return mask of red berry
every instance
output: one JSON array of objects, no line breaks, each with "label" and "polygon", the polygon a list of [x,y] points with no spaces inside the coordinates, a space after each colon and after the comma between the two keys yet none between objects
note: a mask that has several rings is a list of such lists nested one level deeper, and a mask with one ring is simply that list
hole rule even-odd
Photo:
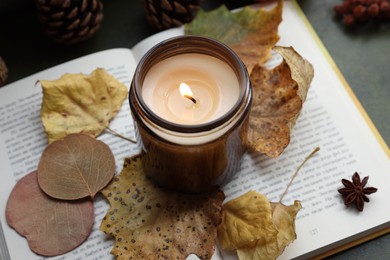
[{"label": "red berry", "polygon": [[364,16],[366,12],[367,8],[361,5],[359,5],[355,7],[353,11],[353,13],[354,17],[359,19],[363,17],[364,17]]},{"label": "red berry", "polygon": [[350,13],[348,12],[352,13],[354,8],[354,7],[358,4],[354,2],[357,0],[348,0],[345,2],[344,3],[346,11],[346,13]]},{"label": "red berry", "polygon": [[381,2],[380,7],[381,12],[386,12],[390,10],[390,3],[387,1],[385,0]]},{"label": "red berry", "polygon": [[373,3],[368,7],[367,11],[370,17],[377,17],[379,13],[379,5],[377,3]]},{"label": "red berry", "polygon": [[355,20],[352,14],[348,14],[344,16],[343,19],[343,23],[348,26],[350,26],[354,24]]},{"label": "red berry", "polygon": [[334,6],[334,10],[337,16],[342,17],[342,15],[343,15],[348,12],[347,7],[345,4],[340,4],[342,5],[338,5]]}]

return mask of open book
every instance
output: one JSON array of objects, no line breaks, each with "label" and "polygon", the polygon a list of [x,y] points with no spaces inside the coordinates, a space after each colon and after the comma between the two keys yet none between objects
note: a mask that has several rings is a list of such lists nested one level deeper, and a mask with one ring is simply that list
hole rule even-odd
[{"label": "open book", "polygon": [[[279,27],[280,41],[278,45],[294,47],[301,55],[312,63],[315,69],[315,76],[302,112],[292,133],[291,142],[285,151],[279,158],[272,159],[256,154],[248,154],[244,157],[241,169],[234,180],[222,188],[229,200],[242,194],[251,189],[267,195],[271,201],[278,201],[298,165],[318,145],[322,150],[304,166],[290,188],[283,202],[288,206],[295,200],[300,200],[303,207],[297,215],[296,226],[297,239],[286,248],[280,259],[307,258],[333,251],[375,235],[390,231],[390,204],[387,200],[390,196],[390,169],[389,150],[370,121],[301,12],[295,2],[286,1],[284,6],[283,21]],[[8,197],[15,184],[21,177],[37,168],[40,156],[48,142],[40,120],[41,88],[34,85],[37,80],[55,80],[65,73],[84,73],[88,74],[98,67],[104,68],[129,87],[137,63],[146,51],[160,41],[170,37],[183,34],[182,27],[165,31],[145,39],[131,49],[112,49],[93,54],[62,64],[13,83],[0,89],[0,164],[1,168],[0,197],[0,259],[45,259],[31,252],[26,240],[7,225],[5,218],[5,208]],[[81,246],[66,254],[52,259],[114,259],[110,252],[113,245],[113,238],[108,237],[98,229],[102,219],[108,209],[108,204],[100,195],[95,200],[95,223],[91,235]],[[370,203],[366,204],[364,212],[346,209],[337,189],[341,187],[341,178],[350,178],[356,170],[363,176],[370,176],[369,185],[377,187],[379,191],[372,195]],[[97,138],[108,144],[115,155],[118,174],[122,167],[123,159],[139,152],[135,145],[106,133]],[[109,127],[126,136],[134,136],[133,125],[128,102],[125,101],[121,110]],[[236,257],[217,250],[212,259],[236,259]]]}]

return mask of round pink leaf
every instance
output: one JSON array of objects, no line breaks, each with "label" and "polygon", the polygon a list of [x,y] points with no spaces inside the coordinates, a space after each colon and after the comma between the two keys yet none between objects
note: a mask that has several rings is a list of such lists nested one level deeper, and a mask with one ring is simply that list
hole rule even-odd
[{"label": "round pink leaf", "polygon": [[88,200],[66,201],[54,199],[48,196],[39,188],[36,170],[24,177],[15,185],[8,199],[6,210],[6,218],[9,225],[28,240],[31,250],[38,254],[46,256],[54,256],[63,254],[72,250],[81,244],[91,233],[94,220],[94,210],[92,201]]}]

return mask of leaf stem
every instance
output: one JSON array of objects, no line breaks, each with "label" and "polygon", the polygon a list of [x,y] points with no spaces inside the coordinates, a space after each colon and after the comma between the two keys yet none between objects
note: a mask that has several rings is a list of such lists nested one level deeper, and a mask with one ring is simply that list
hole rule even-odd
[{"label": "leaf stem", "polygon": [[107,130],[112,134],[118,137],[128,141],[132,143],[136,144],[136,141],[132,139],[125,137],[114,130],[110,128],[107,125],[106,130]]},{"label": "leaf stem", "polygon": [[291,185],[293,181],[304,164],[316,153],[321,149],[318,147],[316,147],[305,159],[299,166],[294,174],[291,179],[286,188],[284,192],[281,196],[279,200],[279,202],[280,204],[282,200],[287,193],[287,192]]}]

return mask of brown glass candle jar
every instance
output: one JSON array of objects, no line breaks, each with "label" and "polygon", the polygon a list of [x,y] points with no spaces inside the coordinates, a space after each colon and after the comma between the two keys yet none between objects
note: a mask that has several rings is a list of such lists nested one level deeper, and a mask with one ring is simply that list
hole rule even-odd
[{"label": "brown glass candle jar", "polygon": [[[178,191],[193,193],[209,191],[225,184],[239,170],[241,158],[245,150],[244,146],[252,95],[252,90],[249,77],[245,67],[242,62],[234,52],[224,44],[208,38],[193,36],[180,36],[162,42],[154,47],[142,58],[137,67],[132,82],[129,95],[130,106],[135,125],[137,140],[142,147],[143,159],[143,166],[146,174],[160,186]],[[192,99],[183,101],[185,96],[179,98],[175,97],[179,81],[188,81],[190,85],[199,90]],[[157,75],[154,87],[150,87],[149,79]],[[184,108],[180,110],[181,102],[187,102]],[[229,86],[232,80],[237,88]],[[200,90],[205,86],[206,95]],[[229,73],[223,72],[226,67]],[[176,60],[178,65],[173,65]]]}]

